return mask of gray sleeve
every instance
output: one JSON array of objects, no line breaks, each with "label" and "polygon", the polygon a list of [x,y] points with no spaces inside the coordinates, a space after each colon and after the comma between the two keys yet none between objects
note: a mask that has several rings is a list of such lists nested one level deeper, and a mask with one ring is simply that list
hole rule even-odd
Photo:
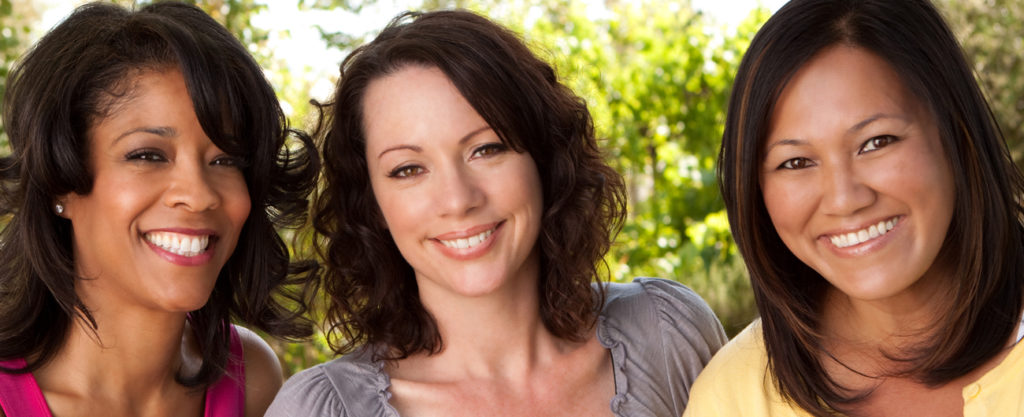
[{"label": "gray sleeve", "polygon": [[688,397],[690,387],[700,372],[713,356],[728,340],[726,335],[719,321],[707,303],[691,289],[675,281],[645,278],[639,280],[654,303],[659,316],[657,322],[661,334],[660,340],[665,350],[666,368],[680,370],[679,381],[684,383],[684,402]]},{"label": "gray sleeve", "polygon": [[334,417],[347,416],[337,390],[326,374],[323,366],[315,366],[290,377],[285,383],[266,412],[265,416],[274,417],[297,416],[329,416]]},{"label": "gray sleeve", "polygon": [[700,372],[714,354],[728,339],[717,318],[703,299],[687,287],[675,281],[650,278],[639,278],[630,284],[612,284],[609,288],[610,301],[606,304],[605,319],[612,346],[613,359],[618,355],[621,379],[627,383],[628,394],[620,400],[621,415],[677,416],[682,414],[689,397],[690,388]]}]

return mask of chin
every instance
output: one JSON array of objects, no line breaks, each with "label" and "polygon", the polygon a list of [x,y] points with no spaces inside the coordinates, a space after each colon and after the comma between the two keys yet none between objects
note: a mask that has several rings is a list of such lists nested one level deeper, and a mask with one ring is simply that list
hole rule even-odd
[{"label": "chin", "polygon": [[464,297],[483,297],[497,292],[499,285],[489,285],[485,286],[479,285],[466,286],[461,286],[453,288],[453,291]]},{"label": "chin", "polygon": [[845,285],[841,287],[836,287],[839,291],[851,298],[864,301],[875,301],[888,299],[900,294],[905,288],[894,286],[892,281],[884,281],[886,278],[880,278],[874,282],[869,282],[853,283],[853,285]]},{"label": "chin", "polygon": [[504,280],[496,277],[492,278],[481,279],[479,274],[468,274],[474,277],[450,283],[451,285],[450,290],[464,297],[478,297],[490,295],[500,290],[506,283]]},{"label": "chin", "polygon": [[157,301],[161,309],[169,312],[184,313],[195,311],[200,309],[208,303],[210,296],[210,292],[202,294],[180,294],[163,297],[162,301]]}]

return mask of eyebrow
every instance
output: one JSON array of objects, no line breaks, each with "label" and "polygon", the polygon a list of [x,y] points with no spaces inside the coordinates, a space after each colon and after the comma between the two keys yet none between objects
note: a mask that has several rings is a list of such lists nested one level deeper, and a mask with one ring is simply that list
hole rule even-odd
[{"label": "eyebrow", "polygon": [[771,144],[764,150],[764,154],[767,155],[774,148],[781,145],[786,145],[795,146],[806,145],[807,141],[799,139],[784,139],[775,142]]},{"label": "eyebrow", "polygon": [[[897,119],[907,121],[906,117],[900,115],[883,113],[876,113],[855,124],[846,131],[849,133],[859,131],[876,121],[883,119]],[[767,154],[772,149],[777,146],[782,145],[798,146],[807,144],[807,141],[799,139],[784,139],[773,143],[766,148],[764,152]]]},{"label": "eyebrow", "polygon": [[847,132],[855,132],[860,130],[874,122],[881,119],[896,119],[905,121],[908,119],[901,115],[882,113],[877,113],[861,121],[852,126]]},{"label": "eyebrow", "polygon": [[[403,150],[410,150],[416,152],[422,152],[422,147],[416,145],[402,144],[385,149],[379,153],[378,158],[379,159],[385,154],[392,151]],[[458,140],[458,144],[463,144],[478,134],[492,128],[488,125],[485,125],[468,133]]]},{"label": "eyebrow", "polygon": [[161,126],[153,127],[145,126],[132,129],[125,132],[115,138],[112,144],[115,144],[122,139],[130,135],[141,132],[153,134],[161,137],[168,138],[174,137],[178,135],[178,132],[172,127]]}]

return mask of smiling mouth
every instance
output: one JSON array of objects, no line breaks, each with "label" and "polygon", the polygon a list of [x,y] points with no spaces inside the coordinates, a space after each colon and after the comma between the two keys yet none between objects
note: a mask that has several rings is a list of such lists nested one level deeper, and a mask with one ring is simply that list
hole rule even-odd
[{"label": "smiling mouth", "polygon": [[892,218],[878,222],[877,224],[873,224],[866,228],[860,230],[842,234],[830,236],[829,238],[832,244],[839,248],[844,248],[856,245],[884,235],[893,229],[899,222],[901,218],[900,215]]},{"label": "smiling mouth", "polygon": [[472,248],[487,240],[487,238],[496,230],[494,229],[490,229],[476,235],[465,238],[446,240],[438,239],[438,241],[448,248],[457,249],[465,249]]},{"label": "smiling mouth", "polygon": [[169,232],[151,232],[144,235],[145,239],[154,245],[168,252],[185,257],[193,257],[203,253],[208,249],[212,236],[210,235],[191,235]]}]

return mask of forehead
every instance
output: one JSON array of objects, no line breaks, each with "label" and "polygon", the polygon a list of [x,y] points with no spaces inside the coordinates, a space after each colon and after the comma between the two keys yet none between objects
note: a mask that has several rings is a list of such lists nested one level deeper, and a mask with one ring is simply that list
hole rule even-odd
[{"label": "forehead", "polygon": [[375,79],[368,84],[363,100],[363,120],[368,150],[387,145],[382,142],[404,141],[419,141],[463,136],[468,128],[476,128],[486,123],[443,72],[435,67],[406,66],[388,75]]},{"label": "forehead", "polygon": [[112,73],[113,77],[105,76],[98,78],[98,80],[108,79],[105,84],[99,84],[93,92],[94,96],[86,99],[95,102],[95,107],[87,109],[91,124],[117,113],[125,107],[131,105],[132,101],[139,97],[141,88],[145,88],[143,81],[175,72],[181,73],[176,63],[153,62],[151,63],[143,63],[121,70],[120,74]]},{"label": "forehead", "polygon": [[103,90],[96,99],[98,104],[95,110],[90,127],[94,129],[112,123],[119,124],[135,122],[140,118],[172,115],[177,112],[169,108],[183,99],[191,109],[191,100],[181,73],[175,69],[159,71],[154,70],[140,71],[133,71],[120,80]]},{"label": "forehead", "polygon": [[922,107],[921,101],[913,94],[892,65],[877,55],[863,48],[846,45],[836,45],[822,50],[795,72],[777,99],[771,115],[769,140],[780,135],[788,135],[800,133],[791,130],[832,124],[851,127],[875,114],[916,114]]}]

